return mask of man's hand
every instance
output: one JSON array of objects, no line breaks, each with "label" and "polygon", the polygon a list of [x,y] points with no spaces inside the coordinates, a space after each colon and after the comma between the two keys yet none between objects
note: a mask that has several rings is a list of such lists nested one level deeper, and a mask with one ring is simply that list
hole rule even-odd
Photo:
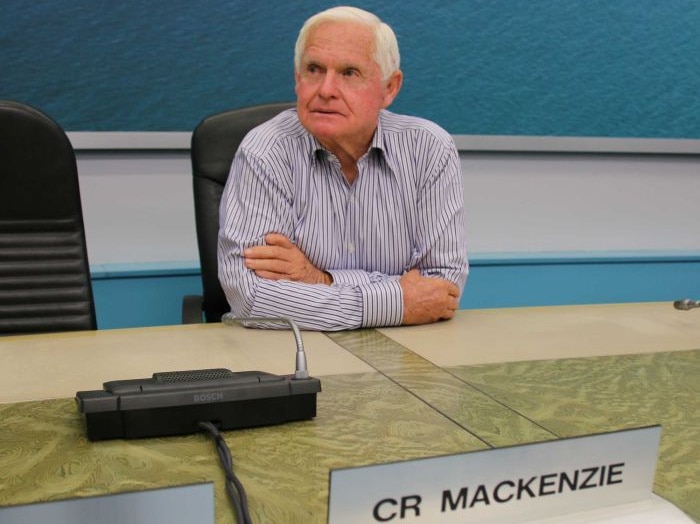
[{"label": "man's hand", "polygon": [[258,277],[274,280],[288,280],[312,284],[332,284],[332,278],[329,274],[316,268],[307,258],[305,254],[284,235],[275,233],[270,233],[265,236],[266,245],[249,248],[244,251],[244,262],[246,267],[254,271]]},{"label": "man's hand", "polygon": [[404,315],[402,325],[424,324],[452,318],[456,309],[458,308],[459,290],[454,284],[444,279],[422,276],[418,270],[414,269],[403,275],[399,280],[403,293]]}]

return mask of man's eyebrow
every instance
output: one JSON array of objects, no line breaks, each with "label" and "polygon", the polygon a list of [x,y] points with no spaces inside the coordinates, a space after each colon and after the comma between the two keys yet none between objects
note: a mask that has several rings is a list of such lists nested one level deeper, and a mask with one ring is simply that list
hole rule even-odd
[{"label": "man's eyebrow", "polygon": [[314,57],[305,57],[307,56],[303,57],[301,62],[304,64],[321,65],[321,61],[318,59]]},{"label": "man's eyebrow", "polygon": [[349,62],[344,62],[340,63],[336,66],[336,70],[343,71],[345,71],[351,69],[359,71],[363,71],[364,67],[360,64],[356,62],[355,62],[347,61]]}]

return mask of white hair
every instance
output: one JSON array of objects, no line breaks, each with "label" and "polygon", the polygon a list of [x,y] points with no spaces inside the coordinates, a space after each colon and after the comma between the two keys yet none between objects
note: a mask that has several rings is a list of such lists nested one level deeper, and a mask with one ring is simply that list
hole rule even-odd
[{"label": "white hair", "polygon": [[388,80],[395,71],[399,70],[400,64],[400,57],[397,39],[392,29],[374,14],[358,8],[347,6],[339,6],[318,13],[307,20],[300,30],[295,47],[294,63],[295,71],[299,72],[302,58],[310,29],[324,22],[353,22],[368,26],[373,31],[375,48],[374,58],[381,71],[384,80]]}]

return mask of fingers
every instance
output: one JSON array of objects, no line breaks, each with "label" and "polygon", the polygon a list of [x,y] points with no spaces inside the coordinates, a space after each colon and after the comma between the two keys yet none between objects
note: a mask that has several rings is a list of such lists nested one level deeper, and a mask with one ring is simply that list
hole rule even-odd
[{"label": "fingers", "polygon": [[279,247],[269,246],[266,245],[262,246],[255,246],[244,250],[243,254],[246,259],[274,259],[278,258],[282,251]]},{"label": "fingers", "polygon": [[289,238],[284,235],[277,233],[268,233],[265,237],[265,241],[268,246],[278,246],[284,248],[289,248],[294,247],[294,245]]},{"label": "fingers", "polygon": [[255,272],[258,277],[273,280],[289,280],[313,284],[320,283],[329,285],[333,282],[331,276],[318,269],[311,263],[303,252],[284,235],[276,233],[267,233],[265,237],[265,245],[251,247],[244,250],[243,255],[244,263],[247,268]]},{"label": "fingers", "polygon": [[262,271],[271,273],[286,274],[289,268],[289,263],[280,259],[265,257],[249,257],[245,256],[244,263],[247,268],[257,272],[255,273]]},{"label": "fingers", "polygon": [[460,291],[458,287],[453,283],[449,281],[445,280],[439,280],[444,286],[445,291],[448,296],[450,303],[454,303],[457,304],[460,296]]},{"label": "fingers", "polygon": [[256,273],[256,275],[262,278],[277,280],[284,278],[288,274],[290,265],[290,253],[287,246],[292,246],[291,242],[283,235],[274,233],[270,233],[265,236],[265,245],[254,246],[244,250],[243,254],[245,266]]},{"label": "fingers", "polygon": [[454,298],[450,301],[450,302],[448,306],[449,311],[453,314],[459,307],[459,303],[458,299]]},{"label": "fingers", "polygon": [[422,276],[419,272],[409,271],[403,275],[399,281],[403,291],[404,309],[403,324],[421,324],[452,319],[459,305],[459,288],[451,282],[444,279],[431,276]]},{"label": "fingers", "polygon": [[273,280],[281,280],[289,277],[290,266],[290,262],[282,258],[278,257],[277,252],[282,251],[278,247],[258,246],[245,251],[243,262],[246,268],[253,271],[258,277]]},{"label": "fingers", "polygon": [[285,258],[285,253],[288,253],[287,250],[295,248],[295,245],[284,235],[276,233],[268,233],[265,237],[265,245],[255,246],[245,249],[243,253],[244,257],[258,259],[278,259]]}]

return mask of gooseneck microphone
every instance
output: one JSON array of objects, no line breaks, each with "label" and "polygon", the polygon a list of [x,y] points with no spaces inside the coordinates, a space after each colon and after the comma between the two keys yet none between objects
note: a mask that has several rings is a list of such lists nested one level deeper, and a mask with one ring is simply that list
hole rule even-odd
[{"label": "gooseneck microphone", "polygon": [[236,317],[229,313],[225,313],[222,317],[222,322],[227,325],[231,325],[237,323],[247,328],[251,323],[270,322],[281,322],[286,324],[291,328],[295,341],[297,350],[296,352],[295,379],[305,379],[309,378],[306,357],[303,342],[300,331],[296,323],[293,319],[285,317]]},{"label": "gooseneck microphone", "polygon": [[675,309],[685,311],[693,309],[700,307],[700,300],[684,299],[682,300],[678,300],[674,301],[673,305]]}]

